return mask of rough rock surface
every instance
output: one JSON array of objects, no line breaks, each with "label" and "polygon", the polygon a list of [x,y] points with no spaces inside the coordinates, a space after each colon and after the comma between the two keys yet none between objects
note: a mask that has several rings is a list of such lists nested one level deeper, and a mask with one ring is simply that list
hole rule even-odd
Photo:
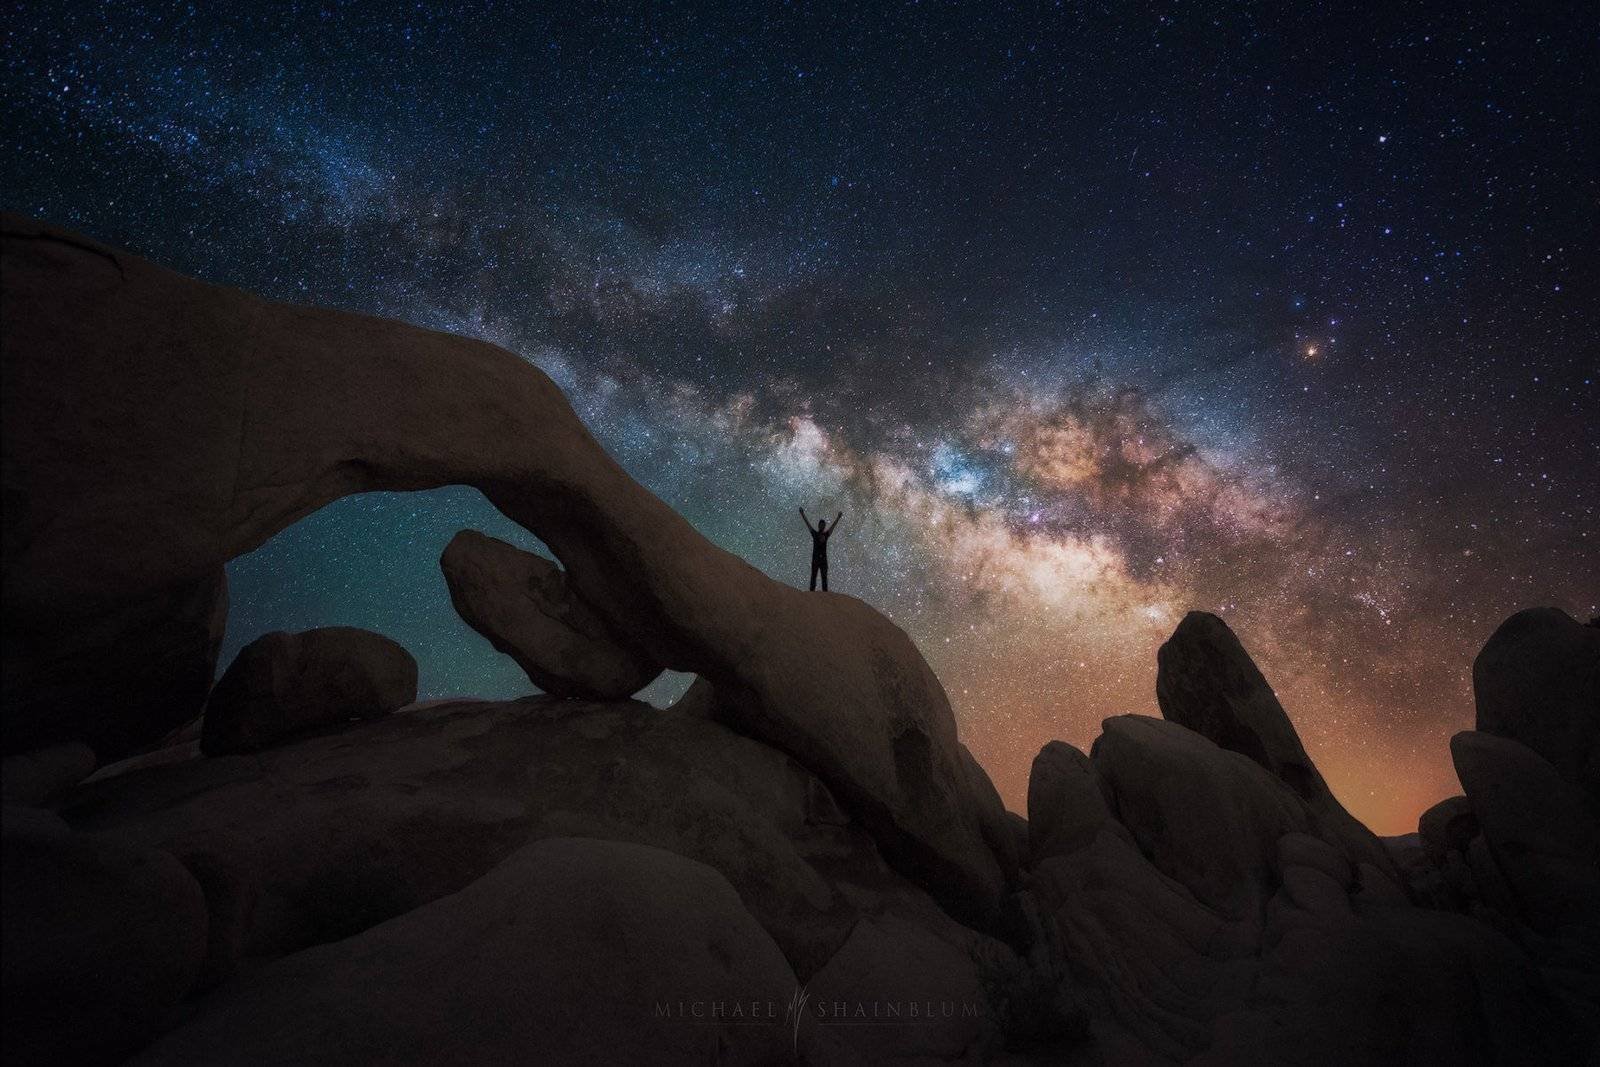
[{"label": "rough rock surface", "polygon": [[1110,819],[1099,778],[1089,757],[1065,742],[1051,741],[1044,746],[1035,758],[1030,773],[1027,799],[1030,853],[1034,863],[1048,855],[1066,855],[1087,844]]},{"label": "rough rock surface", "polygon": [[1600,829],[1588,812],[1585,793],[1562,778],[1554,766],[1537,752],[1515,741],[1482,732],[1464,731],[1451,738],[1451,750],[1455,767],[1489,848],[1518,902],[1523,915],[1534,927],[1549,932],[1575,923],[1600,927]]},{"label": "rough rock surface", "polygon": [[1020,834],[1012,821],[996,788],[987,773],[965,745],[959,745],[960,756],[983,837],[998,860],[1007,883],[1015,881],[1025,861],[1027,836],[1025,826]]},{"label": "rough rock surface", "polygon": [[1441,862],[1450,850],[1464,851],[1479,831],[1478,821],[1471,804],[1464,795],[1444,799],[1426,810],[1419,818],[1418,833],[1422,844],[1437,861]]},{"label": "rough rock surface", "polygon": [[1592,811],[1600,818],[1600,627],[1582,625],[1558,608],[1533,608],[1513,614],[1492,635],[1473,664],[1477,730],[1519,741],[1549,761],[1565,780],[1588,791]]},{"label": "rough rock surface", "polygon": [[[982,1062],[997,1053],[995,1027],[976,961],[982,956],[975,935],[964,946],[939,937],[908,919],[889,916],[857,922],[845,944],[806,985],[812,1004],[821,1007],[802,1020],[800,1043],[808,1062],[847,1065],[960,1062],[970,1058]],[[852,1006],[843,1012],[829,1010],[832,1005]],[[862,1004],[861,1018],[853,1009]]]},{"label": "rough rock surface", "polygon": [[244,646],[215,687],[207,704],[200,739],[202,751],[214,755],[257,750],[301,732],[352,720],[378,718],[415,701],[418,675],[417,662],[402,646],[382,635],[352,627],[324,627],[297,633],[271,632]]},{"label": "rough rock surface", "polygon": [[[1039,856],[1025,880],[1048,924],[1050,939],[1089,1012],[1091,1036],[1100,1062],[1136,1064],[1378,1064],[1394,1062],[1515,1063],[1563,1062],[1582,1047],[1571,1022],[1534,964],[1500,933],[1467,917],[1416,908],[1396,893],[1366,889],[1340,844],[1298,829],[1272,839],[1278,815],[1274,793],[1291,805],[1300,803],[1287,788],[1251,762],[1217,748],[1171,723],[1112,719],[1092,758],[1096,774],[1117,763],[1136,764],[1146,750],[1179,776],[1178,759],[1214,765],[1196,799],[1214,813],[1241,789],[1254,798],[1220,859],[1237,872],[1248,892],[1219,893],[1200,842],[1187,840],[1201,816],[1164,829],[1144,803],[1126,830],[1117,813],[1133,780],[1121,774],[1101,801],[1098,790],[1082,789],[1083,771],[1064,778],[1090,810],[1074,820],[1082,830]],[[1229,764],[1243,780],[1218,789]],[[1241,895],[1255,900],[1256,907],[1239,907]]]},{"label": "rough rock surface", "polygon": [[[787,1004],[797,982],[780,952],[717,871],[662,849],[613,841],[553,837],[525,846],[462,890],[343,941],[299,953],[217,992],[193,1020],[135,1060],[138,1064],[433,1063],[514,1064],[715,1063],[750,1064],[778,1063],[790,1048],[785,1028],[710,1017],[711,1005]],[[595,959],[626,963],[596,969]]]},{"label": "rough rock surface", "polygon": [[809,976],[842,945],[858,918],[893,911],[943,930],[954,926],[924,893],[886,868],[870,838],[839,807],[824,783],[785,755],[703,718],[633,702],[595,703],[539,697],[506,703],[459,701],[428,705],[244,756],[196,758],[130,770],[85,784],[62,810],[77,827],[198,862],[196,873],[214,901],[211,970],[224,974],[244,960],[271,958],[353,934],[466,886],[526,841],[549,836],[604,837],[663,847],[717,869],[734,885],[803,978]]},{"label": "rough rock surface", "polygon": [[40,805],[91,775],[96,767],[95,753],[82,742],[68,742],[4,758],[0,763],[0,794],[7,804]]},{"label": "rough rock surface", "polygon": [[[946,694],[908,637],[881,614],[847,595],[811,595],[776,582],[713,544],[625,473],[593,440],[553,382],[524,359],[485,343],[353,314],[279,304],[195,281],[66,231],[10,215],[4,218],[5,379],[5,614],[35,620],[28,648],[4,646],[6,683],[35,647],[58,650],[52,676],[69,686],[44,703],[5,704],[7,752],[83,736],[69,708],[102,707],[132,741],[153,742],[197,711],[199,698],[174,682],[158,716],[124,703],[123,678],[112,684],[92,669],[105,650],[141,639],[123,617],[167,590],[193,588],[300,517],[349,493],[470,484],[547,545],[564,568],[571,591],[618,635],[667,668],[703,675],[723,693],[730,722],[803,762],[872,830],[891,863],[930,885],[947,906],[978,919],[994,912],[1004,879],[978,824]],[[76,631],[86,614],[107,620],[88,644]],[[140,630],[160,631],[165,619],[141,617]],[[61,420],[63,409],[96,415]]]},{"label": "rough rock surface", "polygon": [[559,696],[601,699],[628,698],[661,673],[661,666],[619,642],[606,628],[599,616],[572,593],[560,568],[542,557],[473,530],[463,530],[452,539],[439,561],[456,610],[471,627],[489,640],[497,650],[511,656],[543,691]]},{"label": "rough rock surface", "polygon": [[1129,715],[1106,720],[1091,756],[1100,779],[1105,782],[1115,814],[1156,867],[1185,886],[1202,902],[1227,918],[1242,919],[1258,912],[1273,883],[1272,859],[1276,841],[1284,834],[1309,828],[1305,809],[1282,783],[1239,754],[1217,746],[1192,731],[1158,719]]},{"label": "rough rock surface", "polygon": [[[47,494],[28,489],[12,494],[13,439],[33,438],[37,431],[19,399],[32,387],[11,360],[13,317],[9,308],[1,345],[6,351],[1,423],[5,430],[5,590],[4,671],[0,678],[0,745],[8,755],[66,742],[85,743],[102,762],[116,759],[159,739],[197,716],[213,683],[222,642],[228,602],[225,573],[220,566],[127,597],[104,598],[75,589],[72,597],[50,598],[46,590],[33,587],[22,545],[34,521],[45,522],[51,512]],[[86,551],[118,551],[126,532],[110,528],[110,516],[93,518],[91,529],[63,528],[58,536]],[[38,470],[35,457],[24,460],[30,470]]]},{"label": "rough rock surface", "polygon": [[1353,858],[1363,859],[1389,874],[1396,874],[1392,859],[1373,834],[1351,816],[1335,798],[1302,745],[1300,738],[1269,684],[1227,624],[1211,613],[1189,612],[1158,652],[1157,696],[1163,717],[1206,736],[1222,747],[1247,756],[1286,783],[1305,802],[1315,818],[1340,839]]},{"label": "rough rock surface", "polygon": [[62,821],[44,810],[6,806],[0,836],[0,891],[4,904],[3,944],[0,948],[0,992],[6,1064],[116,1063],[154,1035],[199,974],[206,939],[207,913],[199,886],[179,862],[166,853],[129,847],[71,832]]}]

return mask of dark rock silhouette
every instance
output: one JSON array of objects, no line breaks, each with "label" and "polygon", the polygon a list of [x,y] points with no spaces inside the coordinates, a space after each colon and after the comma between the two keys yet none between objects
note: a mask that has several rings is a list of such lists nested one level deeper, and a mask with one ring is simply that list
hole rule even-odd
[{"label": "dark rock silhouette", "polygon": [[1046,744],[1035,758],[1030,773],[1027,801],[1031,867],[1049,855],[1067,855],[1092,842],[1100,830],[1113,821],[1105,803],[1104,789],[1092,761],[1079,750],[1064,742],[1053,741]]},{"label": "dark rock silhouette", "polygon": [[471,627],[490,640],[496,649],[511,656],[540,688],[553,695],[604,699],[629,697],[660,674],[662,667],[637,651],[622,646],[594,611],[574,595],[559,567],[544,558],[473,530],[458,532],[439,559],[456,610]]},{"label": "dark rock silhouette", "polygon": [[[1380,843],[1337,803],[1260,671],[1221,619],[1192,613],[1160,651],[1156,688],[1164,718],[1110,718],[1088,754],[1053,741],[1034,760],[1026,823],[1004,809],[986,773],[961,743],[942,687],[906,635],[858,599],[790,590],[711,545],[604,456],[544,375],[495,347],[339,312],[287,307],[186,279],[61,230],[5,219],[5,517],[4,1018],[8,1062],[585,1062],[1274,1064],[1579,1063],[1600,1037],[1600,837],[1593,804],[1592,638],[1553,608],[1519,614],[1500,629],[1474,665],[1479,723],[1451,744],[1463,792],[1425,812],[1417,834]],[[415,662],[388,639],[358,631],[272,636],[243,653],[212,692],[199,735],[176,733],[207,697],[220,633],[221,564],[331,499],[369,489],[413,489],[471,483],[550,546],[561,566],[465,531],[440,559],[458,611],[557,697],[414,704]],[[803,986],[814,1004],[951,1004],[908,1025],[854,1027],[783,1018]],[[662,710],[621,698],[669,667],[700,675],[676,706]],[[655,1007],[681,998],[771,1005],[771,1018],[681,1017]]]},{"label": "dark rock silhouette", "polygon": [[38,805],[54,799],[63,792],[91,775],[96,767],[95,753],[82,742],[67,742],[4,758],[0,765],[0,794],[7,804]]},{"label": "dark rock silhouette", "polygon": [[1600,629],[1583,625],[1557,608],[1534,608],[1514,614],[1495,631],[1473,664],[1477,730],[1519,741],[1549,761],[1563,778],[1588,792],[1593,812],[1600,818]]},{"label": "dark rock silhouette", "polygon": [[6,1063],[115,1063],[161,1031],[172,1008],[191,987],[200,970],[206,941],[207,908],[194,877],[171,855],[75,833],[51,811],[7,805],[0,835],[0,891],[4,904],[3,943],[0,947],[0,992]]},{"label": "dark rock silhouette", "polygon": [[626,840],[668,848],[721,871],[780,945],[797,973],[807,978],[841,946],[854,922],[889,910],[914,916],[964,943],[975,935],[947,919],[924,891],[887,868],[871,840],[814,775],[781,753],[703,718],[633,702],[595,703],[540,697],[511,702],[447,701],[239,757],[192,759],[122,772],[115,766],[78,791],[63,810],[76,826],[182,856],[198,853],[235,876],[254,903],[235,938],[242,956],[268,959],[354,933],[464,887],[529,839],[565,834]]},{"label": "dark rock silhouette", "polygon": [[1391,876],[1397,876],[1392,859],[1375,836],[1350,815],[1334,797],[1306,751],[1276,695],[1229,627],[1217,615],[1190,611],[1158,653],[1157,698],[1164,717],[1208,737],[1222,747],[1245,755],[1285,782],[1306,804],[1327,832],[1339,838],[1353,859],[1365,860]]},{"label": "dark rock silhouette", "polygon": [[201,749],[211,756],[255,750],[301,732],[350,720],[381,717],[416,700],[418,668],[415,659],[398,643],[373,632],[347,627],[324,627],[298,633],[275,632],[264,635],[243,648],[210,694],[200,736]]},{"label": "dark rock silhouette", "polygon": [[1276,841],[1285,834],[1308,829],[1311,824],[1304,807],[1289,789],[1247,759],[1177,725],[1142,716],[1123,716],[1107,720],[1090,756],[1112,800],[1112,812],[1158,869],[1188,888],[1200,902],[1226,918],[1244,918],[1259,912],[1275,881],[1272,863]]},{"label": "dark rock silhouette", "polygon": [[1481,732],[1463,731],[1451,739],[1455,767],[1489,851],[1511,891],[1521,916],[1534,928],[1548,933],[1576,924],[1600,928],[1600,833],[1587,811],[1586,797],[1578,788],[1563,780],[1552,764],[1535,751],[1515,741]]},{"label": "dark rock silhouette", "polygon": [[[635,844],[568,837],[546,839],[522,847],[468,887],[346,940],[301,952],[219,991],[190,1022],[134,1060],[138,1064],[436,1063],[702,1063],[709,1048],[729,1063],[782,1062],[790,1037],[781,1025],[749,1026],[728,1019],[656,1017],[656,1004],[786,1002],[797,986],[784,958],[723,877],[702,864],[664,850]],[[626,960],[597,980],[595,959]]]}]

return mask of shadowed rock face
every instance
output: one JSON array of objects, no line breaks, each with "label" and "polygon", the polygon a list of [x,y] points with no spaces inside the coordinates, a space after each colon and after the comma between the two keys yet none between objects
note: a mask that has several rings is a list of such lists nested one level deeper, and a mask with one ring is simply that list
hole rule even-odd
[{"label": "shadowed rock face", "polygon": [[1268,683],[1230,628],[1217,615],[1190,611],[1158,653],[1157,697],[1163,717],[1205,736],[1223,748],[1245,755],[1289,786],[1351,854],[1396,877],[1393,861],[1380,842],[1337,801],[1303,746],[1289,718]]},{"label": "shadowed rock face", "polygon": [[1429,808],[1420,816],[1418,833],[1421,843],[1439,863],[1450,850],[1464,851],[1472,839],[1479,831],[1478,821],[1470,803],[1463,795],[1448,798]]},{"label": "shadowed rock face", "polygon": [[1310,823],[1305,808],[1288,788],[1239,754],[1222,748],[1189,730],[1155,718],[1130,715],[1107,719],[1090,755],[1099,777],[1106,785],[1116,816],[1156,867],[1186,885],[1200,901],[1228,919],[1243,919],[1258,914],[1273,885],[1272,856],[1277,840],[1286,833],[1305,831]]},{"label": "shadowed rock face", "polygon": [[68,742],[14,756],[6,756],[0,766],[0,795],[7,804],[40,805],[56,798],[62,792],[86,778],[95,770],[96,760],[93,751],[80,742]]},{"label": "shadowed rock face", "polygon": [[[782,1026],[751,1026],[729,1019],[657,1016],[657,1004],[787,1002],[797,983],[779,951],[717,871],[665,850],[621,842],[567,837],[527,844],[467,888],[347,940],[309,950],[219,991],[190,1023],[133,1061],[140,1064],[433,1063],[707,1063],[708,1050],[717,1049],[715,1063],[742,1064],[778,1063],[790,1047]],[[598,982],[591,962],[597,958],[629,961]]]},{"label": "shadowed rock face", "polygon": [[490,640],[497,650],[511,656],[541,690],[558,696],[603,699],[628,698],[660,674],[662,666],[617,642],[596,613],[574,595],[559,567],[544,558],[473,530],[463,530],[453,538],[439,561],[456,610],[471,627]]},{"label": "shadowed rock face", "polygon": [[1157,696],[1163,717],[1204,735],[1222,747],[1247,756],[1284,781],[1303,799],[1326,793],[1326,787],[1269,684],[1227,624],[1211,613],[1189,612],[1158,652]]},{"label": "shadowed rock face", "polygon": [[170,854],[75,834],[51,812],[6,806],[0,879],[6,913],[0,965],[7,1064],[116,1063],[164,1028],[169,1011],[192,985],[199,972],[205,945],[208,917],[203,895],[193,876]]},{"label": "shadowed rock face", "polygon": [[1451,750],[1458,776],[1491,852],[1501,869],[1525,918],[1545,932],[1576,923],[1600,929],[1600,831],[1588,813],[1585,794],[1560,776],[1548,760],[1516,741],[1477,731],[1464,731],[1452,737]]},{"label": "shadowed rock face", "polygon": [[[124,692],[92,667],[105,648],[141,639],[123,621],[138,611],[145,630],[184,625],[188,616],[147,611],[168,590],[200,588],[224,564],[315,509],[350,493],[469,484],[541,539],[563,564],[572,593],[640,652],[666,667],[703,675],[722,692],[739,729],[781,748],[812,769],[873,832],[891,863],[929,885],[952,908],[975,919],[994,909],[1004,880],[979,828],[946,694],[907,636],[871,607],[839,594],[809,595],[773,581],[708,541],[630,477],[595,443],[552,381],[528,363],[493,345],[352,314],[277,304],[195,281],[66,232],[9,215],[4,219],[5,379],[5,679],[29,699],[5,704],[7,751],[84,736],[81,708],[98,706],[107,759],[157,738],[198,711],[201,693],[172,672],[171,702],[159,715],[109,699]],[[51,688],[32,685],[39,648],[55,649]],[[106,620],[90,642],[79,632],[86,617]],[[26,640],[12,631],[11,619],[28,619]],[[188,654],[185,671],[205,659]]]},{"label": "shadowed rock face", "polygon": [[461,888],[529,839],[566,835],[615,838],[668,848],[721,871],[783,949],[797,972],[806,977],[839,948],[856,920],[895,905],[928,917],[933,903],[886,868],[871,840],[813,775],[781,753],[703,718],[633,702],[589,702],[537,696],[514,702],[450,701],[422,706],[242,756],[179,759],[152,767],[111,767],[75,792],[63,812],[78,828],[188,858],[204,856],[207,870],[226,874],[254,904],[233,937],[241,957],[270,958],[354,933]]},{"label": "shadowed rock face", "polygon": [[[16,602],[7,593],[4,638],[4,704],[0,730],[7,755],[68,741],[86,744],[100,759],[111,759],[149,744],[190,722],[203,704],[212,685],[224,631],[228,603],[225,572],[220,569],[114,603],[23,601],[20,587]],[[11,581],[12,515],[25,516],[32,505],[7,490],[7,586]],[[9,396],[13,380],[8,367],[4,386]],[[12,424],[8,399],[6,425]]]},{"label": "shadowed rock face", "polygon": [[1034,863],[1048,855],[1065,855],[1088,843],[1110,819],[1098,774],[1088,756],[1065,742],[1051,741],[1042,748],[1031,767],[1027,802],[1030,858]]},{"label": "shadowed rock face", "polygon": [[299,633],[272,632],[245,645],[214,688],[208,702],[200,737],[201,749],[211,756],[259,749],[300,732],[357,719],[378,718],[416,701],[418,670],[416,661],[402,646],[382,635],[352,627],[323,627]]},{"label": "shadowed rock face", "polygon": [[1550,762],[1564,779],[1588,792],[1592,812],[1600,818],[1600,627],[1582,625],[1558,608],[1532,608],[1513,615],[1496,630],[1473,663],[1477,730],[1521,742]]}]

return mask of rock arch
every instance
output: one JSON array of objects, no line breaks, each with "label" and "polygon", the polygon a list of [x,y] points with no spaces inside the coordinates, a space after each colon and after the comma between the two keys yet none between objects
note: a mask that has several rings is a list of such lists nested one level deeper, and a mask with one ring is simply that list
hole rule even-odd
[{"label": "rock arch", "polygon": [[[879,613],[849,596],[802,594],[703,539],[681,516],[629,477],[596,443],[553,382],[518,356],[490,344],[362,315],[280,304],[195,280],[57,228],[9,215],[4,220],[5,752],[87,736],[113,756],[194,715],[214,665],[221,566],[317,508],[351,493],[469,484],[544,542],[562,562],[573,592],[610,627],[665,666],[701,675],[718,688],[731,725],[787,751],[819,775],[872,831],[892,864],[916,870],[942,900],[969,916],[992,909],[1002,889],[999,867],[982,840],[947,697],[908,637]],[[928,779],[912,788],[896,779],[893,738],[914,727],[929,737]],[[132,686],[122,649],[144,648],[145,666]]]}]

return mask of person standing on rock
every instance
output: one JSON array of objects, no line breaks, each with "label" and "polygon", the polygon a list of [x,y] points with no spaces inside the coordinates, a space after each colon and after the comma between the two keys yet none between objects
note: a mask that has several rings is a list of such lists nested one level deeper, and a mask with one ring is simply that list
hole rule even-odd
[{"label": "person standing on rock", "polygon": [[819,573],[823,591],[828,591],[828,582],[827,543],[842,517],[842,510],[838,513],[831,527],[826,519],[819,520],[814,529],[801,506],[799,512],[812,538],[813,546],[811,565],[810,590],[816,591]]}]

